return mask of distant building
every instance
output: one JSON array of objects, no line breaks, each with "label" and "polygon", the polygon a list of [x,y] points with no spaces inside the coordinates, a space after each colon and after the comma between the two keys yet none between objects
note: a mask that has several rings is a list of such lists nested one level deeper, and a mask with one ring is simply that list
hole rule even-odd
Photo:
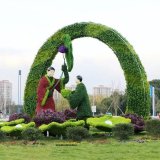
[{"label": "distant building", "polygon": [[1,113],[5,115],[10,113],[9,109],[11,105],[12,101],[12,83],[7,80],[4,80],[0,81],[0,111],[3,112]]},{"label": "distant building", "polygon": [[100,85],[98,86],[93,88],[93,94],[95,97],[98,96],[107,97],[111,96],[112,92],[112,89],[108,87],[102,86],[104,85]]}]

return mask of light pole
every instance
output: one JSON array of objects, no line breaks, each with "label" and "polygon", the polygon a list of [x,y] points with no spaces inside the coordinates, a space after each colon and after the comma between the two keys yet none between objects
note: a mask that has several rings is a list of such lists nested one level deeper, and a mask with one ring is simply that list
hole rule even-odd
[{"label": "light pole", "polygon": [[18,73],[18,113],[20,113],[21,99],[21,70],[19,70]]}]

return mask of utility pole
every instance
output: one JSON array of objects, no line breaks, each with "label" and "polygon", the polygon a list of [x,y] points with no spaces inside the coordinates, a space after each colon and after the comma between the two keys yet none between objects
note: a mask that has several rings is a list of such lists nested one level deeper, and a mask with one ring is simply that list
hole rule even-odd
[{"label": "utility pole", "polygon": [[21,101],[21,70],[19,70],[18,73],[18,113],[20,113]]}]

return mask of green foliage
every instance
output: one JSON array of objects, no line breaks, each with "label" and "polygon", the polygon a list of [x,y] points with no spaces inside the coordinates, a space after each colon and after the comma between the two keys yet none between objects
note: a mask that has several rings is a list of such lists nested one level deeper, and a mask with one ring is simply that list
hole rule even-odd
[{"label": "green foliage", "polygon": [[81,141],[81,140],[89,137],[89,131],[85,128],[80,126],[78,127],[68,127],[66,130],[66,134],[67,138],[75,141]]},{"label": "green foliage", "polygon": [[0,122],[0,128],[4,126],[12,126],[23,123],[26,121],[22,118],[20,119],[15,120],[8,122]]},{"label": "green foliage", "polygon": [[31,127],[35,127],[35,123],[33,122],[31,122],[27,124],[21,123],[22,124],[18,124],[15,126],[4,126],[1,128],[1,132],[2,131],[8,135],[11,136],[17,137],[21,137],[21,132],[27,128]]},{"label": "green foliage", "polygon": [[149,134],[156,137],[160,137],[160,120],[154,119],[155,120],[150,120],[146,121],[146,130],[148,133]]},{"label": "green foliage", "polygon": [[113,128],[113,135],[117,138],[121,140],[126,140],[130,138],[130,135],[131,137],[134,133],[134,128],[132,124],[120,123],[122,124],[116,124]]},{"label": "green foliage", "polygon": [[28,127],[30,128],[26,128],[26,129],[22,131],[22,138],[29,141],[35,141],[41,139],[43,136],[40,130],[36,128],[32,127]]},{"label": "green foliage", "polygon": [[156,79],[151,81],[150,80],[149,84],[156,88],[155,93],[155,94],[158,98],[159,100],[160,98],[160,80],[158,79]]},{"label": "green foliage", "polygon": [[[103,99],[98,103],[96,104],[97,108],[97,111],[98,109],[99,113],[103,113],[104,115],[107,111],[112,113],[112,107],[109,106],[111,106],[112,102],[112,101],[111,97],[107,97]],[[110,107],[110,110],[109,108]]]},{"label": "green foliage", "polygon": [[131,120],[123,117],[118,116],[114,116],[106,115],[104,116],[103,116],[99,118],[88,118],[87,120],[87,124],[89,124],[89,125],[97,128],[98,129],[103,130],[101,131],[111,132],[113,127],[117,124],[121,123],[125,123],[127,124],[131,122]]},{"label": "green foliage", "polygon": [[0,130],[0,141],[2,141],[6,139],[6,134],[4,132]]},{"label": "green foliage", "polygon": [[[113,94],[109,97],[104,98],[97,104],[96,105],[99,112],[100,113],[106,114],[104,113],[109,112],[115,115],[121,115],[123,111],[123,113],[125,113],[127,104],[125,103],[127,103],[127,99],[126,94],[123,95],[117,92],[113,92]],[[117,108],[118,107],[120,108]]]},{"label": "green foliage", "polygon": [[160,113],[160,99],[156,100],[156,105],[155,106],[156,108],[158,113]]},{"label": "green foliage", "polygon": [[[141,116],[147,117],[149,114],[150,108],[149,85],[147,81],[147,77],[143,67],[136,53],[133,48],[125,38],[115,30],[106,26],[90,22],[88,23],[76,23],[65,27],[58,31],[47,40],[44,44],[39,50],[35,59],[31,67],[30,72],[28,76],[25,89],[24,102],[24,109],[28,114],[33,115],[35,111],[36,103],[36,91],[38,84],[40,78],[45,74],[46,70],[52,63],[52,61],[56,55],[59,46],[64,43],[63,39],[64,35],[69,35],[71,40],[82,37],[92,37],[97,39],[103,42],[111,48],[117,57],[123,70],[126,81],[127,91],[126,90],[127,98],[127,112],[132,113],[136,113]],[[68,59],[71,60],[71,57]]]},{"label": "green foliage", "polygon": [[63,135],[65,135],[66,129],[67,127],[71,127],[82,126],[84,125],[84,121],[82,120],[74,122],[70,121],[67,121],[63,123],[61,123],[53,122],[47,125],[45,124],[41,125],[39,128],[43,133],[47,131],[50,131],[48,132],[54,135],[60,135],[58,136]]},{"label": "green foliage", "polygon": [[62,88],[61,93],[64,98],[70,97],[68,96],[70,95],[72,91],[68,89],[63,89]]},{"label": "green foliage", "polygon": [[154,88],[155,86],[155,103],[156,111],[159,112],[160,112],[160,80],[158,79],[154,79],[156,80],[153,80],[149,82],[151,86],[152,85]]},{"label": "green foliage", "polygon": [[71,39],[69,35],[67,34],[65,35],[64,36],[64,41],[63,39],[64,43],[65,47],[66,46],[68,50],[66,54],[65,52],[65,55],[67,63],[69,73],[72,69],[73,67],[73,59],[72,48]]}]

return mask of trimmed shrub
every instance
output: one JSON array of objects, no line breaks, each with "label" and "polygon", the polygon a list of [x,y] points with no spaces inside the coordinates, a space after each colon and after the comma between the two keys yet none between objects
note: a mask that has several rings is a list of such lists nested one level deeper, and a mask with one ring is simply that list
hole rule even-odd
[{"label": "trimmed shrub", "polygon": [[131,119],[131,123],[133,124],[134,128],[134,132],[137,133],[144,131],[145,127],[145,123],[143,118],[142,117],[137,115],[138,114],[127,114],[123,115],[123,117]]},{"label": "trimmed shrub", "polygon": [[0,130],[0,141],[2,141],[6,139],[6,133]]},{"label": "trimmed shrub", "polygon": [[43,135],[39,129],[32,127],[30,127],[22,131],[22,138],[29,141],[36,141],[42,138],[43,136]]},{"label": "trimmed shrub", "polygon": [[74,122],[68,121],[67,121],[63,123],[61,123],[53,122],[47,125],[45,124],[41,125],[39,128],[43,133],[47,131],[49,131],[50,135],[56,135],[60,136],[61,135],[65,136],[66,130],[68,127],[84,126],[84,121],[82,120]]},{"label": "trimmed shrub", "polygon": [[99,118],[88,118],[87,120],[87,124],[100,130],[107,132],[111,132],[113,127],[117,124],[122,123],[130,123],[131,121],[132,120],[119,116],[113,116],[109,115],[105,115]]},{"label": "trimmed shrub", "polygon": [[48,124],[52,122],[54,122],[63,123],[65,120],[65,116],[63,112],[53,112],[52,110],[48,109],[49,110],[45,110],[43,111],[39,114],[34,117],[33,120],[36,124],[36,126],[39,126],[43,124]]},{"label": "trimmed shrub", "polygon": [[134,134],[134,129],[132,124],[120,123],[122,124],[117,124],[114,126],[112,132],[113,130],[113,135],[120,140],[128,140],[130,137],[131,136]]},{"label": "trimmed shrub", "polygon": [[66,130],[66,135],[68,139],[76,141],[81,141],[81,140],[89,137],[89,132],[86,128],[79,126],[77,127],[68,127]]},{"label": "trimmed shrub", "polygon": [[17,138],[21,137],[21,132],[27,128],[31,127],[35,127],[35,123],[33,122],[31,122],[27,124],[21,123],[22,124],[18,124],[15,126],[3,126],[1,129],[1,131],[5,132],[6,134],[13,137],[17,137]]},{"label": "trimmed shrub", "polygon": [[31,120],[31,118],[28,114],[24,113],[13,113],[15,114],[11,114],[9,117],[9,122],[15,120],[23,118],[25,121],[25,123],[29,123]]},{"label": "trimmed shrub", "polygon": [[160,120],[154,119],[155,120],[150,120],[146,121],[146,130],[148,133],[150,135],[160,138]]},{"label": "trimmed shrub", "polygon": [[20,119],[15,120],[8,122],[0,122],[0,127],[7,126],[13,126],[19,124],[24,123],[25,120],[22,118]]}]

